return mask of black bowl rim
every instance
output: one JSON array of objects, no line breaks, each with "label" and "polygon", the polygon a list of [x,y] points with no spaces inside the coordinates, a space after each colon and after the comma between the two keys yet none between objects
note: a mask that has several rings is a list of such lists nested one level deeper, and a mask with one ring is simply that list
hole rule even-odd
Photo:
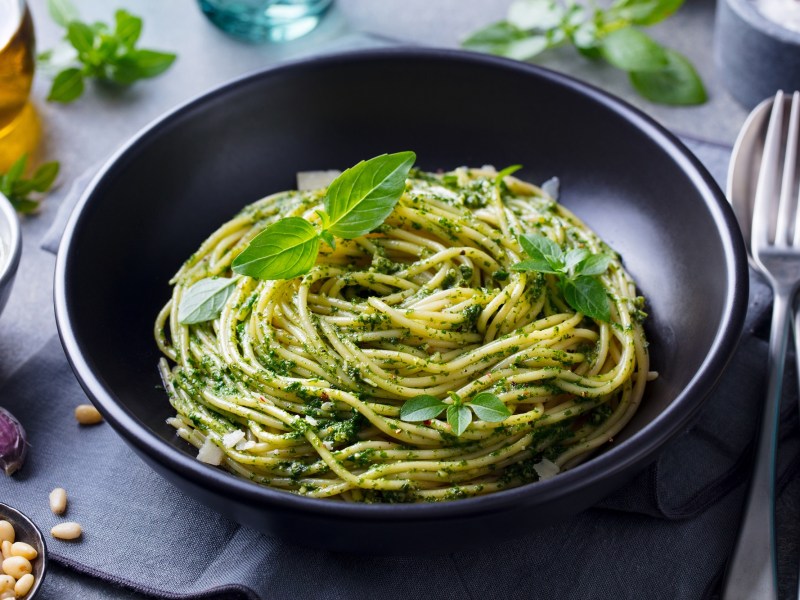
[{"label": "black bowl rim", "polygon": [[[679,139],[644,113],[606,92],[566,75],[535,65],[467,51],[432,48],[386,48],[343,52],[293,61],[236,78],[182,104],[153,121],[111,156],[85,190],[66,225],[56,260],[54,295],[57,326],[68,359],[83,389],[118,433],[137,450],[171,472],[215,494],[236,497],[238,502],[325,517],[366,520],[414,521],[464,517],[530,503],[535,489],[535,504],[551,503],[597,484],[602,480],[617,476],[651,458],[666,442],[689,426],[722,373],[738,342],[747,308],[748,275],[746,253],[733,212],[718,186],[706,169]],[[567,88],[590,99],[622,117],[643,132],[683,169],[703,198],[707,209],[716,224],[723,244],[728,282],[721,323],[707,356],[691,380],[665,411],[630,438],[573,469],[546,480],[482,496],[440,503],[373,505],[341,503],[305,497],[259,485],[202,463],[170,444],[145,426],[127,409],[116,401],[112,393],[87,363],[69,317],[69,304],[65,289],[73,238],[83,212],[103,178],[119,169],[125,155],[158,134],[160,128],[214,98],[256,79],[278,76],[287,71],[300,71],[360,61],[387,60],[453,61],[504,70],[543,79]]]},{"label": "black bowl rim", "polygon": [[[0,501],[0,512],[4,512],[8,513],[16,520],[21,520],[35,532],[37,538],[31,545],[38,548],[39,556],[34,560],[41,561],[41,572],[40,576],[36,578],[32,588],[28,592],[25,596],[26,600],[34,598],[41,586],[47,573],[48,567],[48,552],[45,538],[40,528],[34,523],[32,519],[18,509]],[[16,540],[21,541],[30,542],[26,540]]]}]

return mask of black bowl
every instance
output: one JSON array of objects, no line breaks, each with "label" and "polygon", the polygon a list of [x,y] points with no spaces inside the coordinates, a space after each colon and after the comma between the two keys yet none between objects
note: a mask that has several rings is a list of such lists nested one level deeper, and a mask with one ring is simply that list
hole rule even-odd
[{"label": "black bowl", "polygon": [[[741,331],[747,302],[747,260],[731,209],[707,172],[675,138],[644,115],[608,95],[559,74],[525,64],[473,54],[438,50],[390,50],[327,56],[279,67],[237,80],[184,105],[145,130],[107,163],[73,213],[59,251],[56,272],[56,314],[63,345],[82,386],[110,423],[152,467],[185,492],[239,522],[282,537],[336,549],[382,552],[418,551],[422,539],[431,551],[460,547],[471,542],[508,537],[584,509],[618,487],[649,462],[666,443],[690,424],[728,362]],[[358,505],[304,498],[259,486],[198,462],[195,450],[179,440],[164,420],[173,414],[155,370],[159,354],[151,335],[154,318],[169,295],[168,279],[209,233],[248,203],[275,191],[293,188],[295,171],[344,167],[377,154],[407,149],[417,151],[419,165],[428,170],[461,166],[522,164],[521,177],[537,183],[555,175],[561,178],[563,203],[579,215],[620,253],[649,302],[648,330],[653,363],[661,376],[649,386],[641,409],[610,449],[576,468],[549,480],[487,496],[437,504],[399,505]]]},{"label": "black bowl", "polygon": [[16,541],[28,543],[38,552],[37,558],[31,561],[32,569],[35,580],[33,585],[24,597],[27,600],[33,600],[38,594],[47,572],[48,560],[47,546],[42,532],[30,518],[20,511],[0,501],[0,520],[7,520],[14,527]]}]

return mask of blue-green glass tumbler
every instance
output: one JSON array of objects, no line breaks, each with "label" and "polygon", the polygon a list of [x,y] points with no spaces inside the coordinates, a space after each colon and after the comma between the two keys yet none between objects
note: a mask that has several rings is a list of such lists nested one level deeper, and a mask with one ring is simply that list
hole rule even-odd
[{"label": "blue-green glass tumbler", "polygon": [[201,10],[217,27],[234,37],[252,42],[281,42],[296,39],[310,32],[316,27],[331,4],[333,0],[198,0]]}]

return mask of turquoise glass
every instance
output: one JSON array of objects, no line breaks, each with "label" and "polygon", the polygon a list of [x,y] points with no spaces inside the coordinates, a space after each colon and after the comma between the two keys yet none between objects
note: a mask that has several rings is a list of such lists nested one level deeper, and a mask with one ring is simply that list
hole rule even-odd
[{"label": "turquoise glass", "polygon": [[225,32],[237,38],[256,43],[289,41],[305,35],[314,29],[330,6],[333,0],[199,0],[200,9],[215,25]]}]

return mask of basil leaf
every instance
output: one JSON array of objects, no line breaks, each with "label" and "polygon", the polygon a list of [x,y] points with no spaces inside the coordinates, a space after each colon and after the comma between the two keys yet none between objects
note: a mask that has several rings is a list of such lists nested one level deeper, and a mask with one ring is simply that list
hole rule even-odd
[{"label": "basil leaf", "polygon": [[80,57],[84,57],[90,53],[94,47],[95,34],[91,27],[79,21],[72,21],[68,24],[67,31],[67,38],[70,43],[78,52]]},{"label": "basil leaf", "polygon": [[76,99],[83,93],[84,87],[83,75],[79,69],[75,68],[70,68],[62,71],[56,75],[50,90],[47,100],[68,103]]},{"label": "basil leaf", "polygon": [[508,10],[508,22],[522,30],[537,30],[542,31],[558,27],[565,15],[565,10],[553,0],[517,0],[511,4]]},{"label": "basil leaf", "polygon": [[328,244],[331,248],[335,250],[336,246],[334,236],[327,231],[323,231],[319,233],[319,237]]},{"label": "basil leaf", "polygon": [[692,65],[686,58],[674,51],[665,48],[664,52],[667,58],[667,64],[664,68],[653,71],[634,71],[629,73],[630,80],[635,89],[643,96],[653,102],[669,105],[692,105],[704,103],[708,98],[702,81]]},{"label": "basil leaf", "polygon": [[22,156],[13,163],[5,175],[4,187],[8,188],[10,194],[13,189],[13,184],[20,180],[25,170],[27,163],[28,156],[26,152]]},{"label": "basil leaf", "polygon": [[639,30],[632,27],[627,27],[613,32],[604,37],[600,43],[601,54],[611,65],[626,71],[652,71],[665,68],[668,64],[668,60],[665,49],[651,38]]},{"label": "basil leaf", "polygon": [[176,54],[145,50],[132,50],[114,61],[114,67],[112,71],[112,79],[120,84],[127,85],[141,79],[154,77],[164,72],[172,65],[176,58]]},{"label": "basil leaf", "polygon": [[572,273],[577,265],[578,265],[592,255],[587,249],[581,248],[576,248],[568,251],[564,257],[565,269],[568,273]]},{"label": "basil leaf", "polygon": [[605,289],[598,279],[586,276],[580,276],[573,279],[563,279],[562,284],[562,289],[566,300],[573,309],[591,318],[603,321],[610,322],[610,314],[609,301]]},{"label": "basil leaf", "polygon": [[501,170],[495,177],[494,181],[495,185],[500,185],[503,181],[505,177],[510,175],[516,172],[523,167],[520,165],[512,165]]},{"label": "basil leaf", "polygon": [[302,218],[290,217],[278,221],[270,225],[254,238],[244,250],[234,259],[232,266],[235,273],[266,280],[289,279],[307,273],[313,266],[317,257],[320,240],[313,226]]},{"label": "basil leaf", "polygon": [[352,239],[366,234],[384,222],[405,190],[406,178],[416,159],[415,153],[408,151],[375,157],[369,160],[361,162],[345,171],[330,184],[324,199],[325,212],[330,216],[330,225],[327,229],[334,235],[346,239]]},{"label": "basil leaf", "polygon": [[22,214],[29,214],[36,211],[39,207],[39,203],[34,201],[29,200],[24,198],[20,199],[14,198],[9,198],[9,200],[16,211]]},{"label": "basil leaf", "polygon": [[448,424],[449,424],[454,435],[459,436],[463,433],[472,421],[472,412],[464,405],[452,404],[447,407],[446,415]]},{"label": "basil leaf", "polygon": [[506,21],[500,21],[474,33],[462,42],[463,47],[470,50],[479,51],[518,60],[529,60],[549,48],[551,44],[546,35],[530,35],[525,31]]},{"label": "basil leaf", "polygon": [[575,272],[576,275],[592,276],[604,274],[613,260],[613,257],[606,254],[592,254],[576,267]]},{"label": "basil leaf", "polygon": [[493,394],[486,392],[481,392],[474,397],[467,405],[472,409],[477,417],[482,420],[488,422],[501,422],[511,416],[511,412],[501,400]]},{"label": "basil leaf", "polygon": [[131,14],[124,10],[117,10],[115,14],[115,29],[114,36],[121,44],[127,48],[132,49],[139,38],[141,34],[143,24],[142,19]]},{"label": "basil leaf", "polygon": [[400,416],[401,420],[409,422],[420,422],[435,418],[441,414],[448,406],[433,395],[420,395],[406,401],[402,406],[400,412]]},{"label": "basil leaf", "polygon": [[559,272],[563,271],[564,265],[564,256],[559,246],[554,242],[545,236],[534,234],[521,234],[518,238],[519,242],[523,249],[531,259],[538,261],[544,260],[549,264],[552,272]]},{"label": "basil leaf", "polygon": [[543,258],[537,258],[535,259],[527,259],[519,262],[511,266],[511,271],[524,272],[528,271],[535,272],[557,274],[561,275],[561,271],[555,270],[551,267],[549,262]]},{"label": "basil leaf", "polygon": [[70,22],[76,20],[78,17],[78,12],[74,5],[68,0],[47,0],[47,7],[53,21],[59,25],[66,28]]},{"label": "basil leaf", "polygon": [[193,324],[207,321],[217,318],[220,314],[226,302],[235,289],[236,280],[229,278],[206,278],[195,283],[188,289],[181,299],[178,311],[178,321],[183,324]]},{"label": "basil leaf", "polygon": [[618,18],[628,21],[638,25],[652,25],[661,21],[672,15],[683,3],[684,0],[623,0],[613,4],[609,12]]},{"label": "basil leaf", "polygon": [[54,182],[58,174],[60,166],[58,162],[53,161],[41,165],[35,172],[31,180],[30,180],[33,191],[42,192],[42,193],[48,191]]}]

